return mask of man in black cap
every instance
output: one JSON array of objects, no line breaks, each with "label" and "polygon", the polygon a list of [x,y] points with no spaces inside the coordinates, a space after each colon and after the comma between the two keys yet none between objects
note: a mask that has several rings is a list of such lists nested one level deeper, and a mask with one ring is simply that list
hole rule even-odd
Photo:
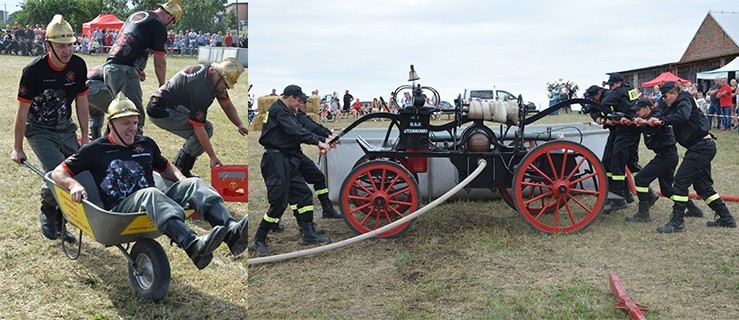
[{"label": "man in black cap", "polygon": [[669,222],[663,226],[657,228],[657,232],[662,233],[685,232],[684,219],[684,213],[689,197],[688,188],[691,184],[697,193],[716,214],[718,219],[707,221],[708,227],[723,227],[736,228],[736,221],[720,197],[713,189],[713,181],[711,175],[711,161],[715,157],[717,150],[714,138],[709,132],[710,125],[690,94],[682,90],[671,81],[662,85],[660,89],[663,95],[663,99],[668,107],[663,116],[650,118],[650,122],[657,121],[662,125],[672,126],[678,143],[687,149],[674,178],[673,211]]},{"label": "man in black cap", "polygon": [[262,254],[273,252],[266,244],[267,233],[275,228],[288,204],[296,204],[296,216],[303,239],[303,245],[329,243],[329,238],[321,237],[316,233],[313,218],[312,194],[299,170],[301,150],[299,144],[304,143],[317,145],[321,150],[328,150],[329,146],[321,137],[309,131],[297,122],[296,112],[301,101],[306,101],[307,97],[299,86],[289,85],[285,89],[280,97],[269,109],[264,118],[264,122],[259,142],[265,149],[261,163],[261,170],[267,189],[267,195],[270,206],[263,218],[255,235],[255,241],[251,248]]},{"label": "man in black cap", "polygon": [[[678,156],[674,134],[671,126],[649,126],[645,119],[656,117],[661,117],[666,107],[662,101],[659,106],[653,108],[652,102],[648,99],[638,99],[632,109],[638,115],[634,122],[641,130],[644,136],[644,143],[647,148],[655,152],[655,157],[645,166],[640,170],[638,175],[634,177],[634,181],[639,201],[638,211],[635,215],[626,218],[626,221],[637,222],[646,222],[651,221],[650,210],[658,198],[650,198],[649,184],[658,178],[661,192],[665,197],[670,198],[674,193],[672,186],[675,168],[678,162]],[[688,211],[685,216],[702,217],[703,213],[690,199],[687,204]]]},{"label": "man in black cap", "polygon": [[[611,130],[602,161],[610,174],[610,190],[621,198],[612,200],[603,212],[610,213],[627,207],[627,202],[633,202],[633,198],[627,187],[625,170],[627,163],[634,176],[641,169],[638,165],[638,145],[640,138],[640,129],[630,126],[615,125]],[[624,78],[618,73],[611,73],[607,82],[610,90],[608,94],[603,97],[602,104],[613,111],[622,113],[624,116],[619,122],[627,121],[635,115],[631,108],[638,97],[637,90],[631,88],[629,84],[624,82]],[[595,120],[600,124],[613,124],[601,117]],[[650,190],[649,195],[655,202],[659,195]],[[610,149],[611,159],[607,158]]]}]

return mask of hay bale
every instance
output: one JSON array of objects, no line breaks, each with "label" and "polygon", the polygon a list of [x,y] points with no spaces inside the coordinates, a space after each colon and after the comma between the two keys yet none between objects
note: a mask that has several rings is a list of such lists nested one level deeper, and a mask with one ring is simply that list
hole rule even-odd
[{"label": "hay bale", "polygon": [[258,97],[258,110],[259,114],[263,114],[267,112],[271,106],[275,103],[280,96],[260,96],[262,97]]},{"label": "hay bale", "polygon": [[252,124],[252,129],[249,131],[261,131],[262,129],[264,119],[264,115],[267,113],[260,113],[254,117]]},{"label": "hay bale", "polygon": [[320,106],[320,102],[321,98],[318,96],[312,95],[311,97],[310,95],[306,104],[306,108],[305,112],[309,114],[312,113],[317,114],[319,110]]}]

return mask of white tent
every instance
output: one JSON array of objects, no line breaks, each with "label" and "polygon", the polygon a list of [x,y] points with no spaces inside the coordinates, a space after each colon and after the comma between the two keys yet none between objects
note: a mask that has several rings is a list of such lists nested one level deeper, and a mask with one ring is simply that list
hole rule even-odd
[{"label": "white tent", "polygon": [[709,71],[700,72],[696,74],[698,80],[699,79],[712,80],[717,77],[721,77],[728,78],[728,72],[733,71],[739,73],[739,56],[729,63],[722,67],[718,69]]}]

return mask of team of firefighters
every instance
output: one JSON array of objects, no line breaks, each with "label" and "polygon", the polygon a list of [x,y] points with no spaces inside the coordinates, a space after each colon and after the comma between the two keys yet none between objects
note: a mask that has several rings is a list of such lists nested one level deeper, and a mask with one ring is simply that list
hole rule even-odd
[{"label": "team of firefighters", "polygon": [[[87,191],[72,177],[81,171],[90,170],[100,190],[106,209],[125,211],[145,210],[159,229],[185,251],[199,269],[206,267],[220,243],[225,242],[235,256],[245,251],[247,241],[246,218],[236,223],[215,191],[191,173],[195,160],[204,152],[210,157],[210,167],[222,165],[210,141],[214,128],[206,118],[209,107],[215,99],[241,136],[249,134],[228,94],[245,70],[236,59],[228,58],[217,64],[188,66],[166,82],[165,33],[181,17],[183,8],[179,0],[171,0],[153,11],[137,11],[127,19],[106,63],[88,70],[83,59],[73,54],[74,31],[61,15],[56,15],[47,28],[46,53],[30,62],[23,70],[18,92],[19,108],[15,118],[13,161],[24,162],[23,139],[24,135],[46,172],[54,171],[51,178],[68,189],[76,202],[87,197]],[[690,185],[716,214],[716,219],[706,222],[709,227],[736,227],[736,221],[712,186],[711,162],[717,151],[709,125],[693,98],[670,81],[661,86],[662,98],[655,107],[650,100],[642,100],[620,74],[612,73],[607,81],[608,89],[592,85],[587,91],[588,98],[611,109],[608,115],[592,107],[589,112],[594,120],[610,130],[602,159],[609,181],[609,190],[615,195],[608,198],[604,212],[609,213],[624,209],[633,199],[626,185],[626,168],[634,175],[639,211],[625,220],[637,222],[651,221],[650,210],[659,197],[648,185],[658,178],[661,193],[674,202],[669,222],[657,228],[660,233],[684,232],[684,217],[702,217],[704,213],[687,197]],[[341,218],[329,199],[325,176],[301,150],[301,144],[312,144],[327,152],[333,133],[309,118],[303,110],[308,99],[299,86],[289,84],[265,114],[259,143],[265,148],[260,169],[266,186],[269,208],[260,221],[251,248],[261,255],[273,252],[267,244],[267,234],[285,229],[279,222],[286,208],[290,207],[297,221],[304,245],[327,243],[331,241],[314,222],[313,192],[320,199],[323,218]],[[67,242],[77,241],[70,232],[61,233],[61,213],[49,190],[43,185],[40,217],[41,231],[49,239],[63,238]],[[142,135],[146,116],[157,126],[186,140],[171,166],[153,140]],[[213,227],[207,235],[199,236],[183,222],[185,214],[173,208],[183,204],[195,205]],[[155,74],[159,87],[144,108],[140,83],[147,77],[144,71],[149,53],[153,53]],[[152,169],[177,182],[165,192],[153,190]],[[638,164],[638,147],[641,137],[655,156],[645,167]],[[82,138],[77,142],[77,125],[70,119],[73,101]],[[677,143],[687,150],[678,169]],[[103,134],[103,116],[109,121]],[[88,130],[96,140],[88,143]],[[161,203],[172,210],[161,210]]]}]

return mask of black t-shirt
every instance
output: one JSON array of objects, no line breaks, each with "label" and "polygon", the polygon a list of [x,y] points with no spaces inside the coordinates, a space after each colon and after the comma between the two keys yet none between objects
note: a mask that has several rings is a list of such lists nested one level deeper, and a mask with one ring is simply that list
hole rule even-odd
[{"label": "black t-shirt", "polygon": [[216,93],[211,89],[213,85],[211,78],[211,71],[206,65],[195,65],[183,69],[174,76],[154,93],[151,103],[147,107],[147,114],[154,118],[166,117],[168,114],[166,110],[169,107],[183,106],[190,110],[189,121],[192,125],[204,126],[207,115],[207,111],[215,98],[217,98],[221,101],[229,101],[229,97],[227,91]]},{"label": "black t-shirt", "polygon": [[151,11],[139,11],[128,17],[123,26],[119,36],[112,48],[108,58],[108,62],[139,67],[141,65],[140,60],[145,60],[149,53],[165,55],[165,43],[167,39],[167,33],[166,28],[155,13]]},{"label": "black t-shirt", "polygon": [[164,171],[169,164],[168,160],[162,156],[159,148],[155,141],[145,136],[137,136],[133,145],[126,147],[113,144],[107,135],[82,146],[79,151],[65,160],[61,165],[73,175],[89,170],[95,182],[105,209],[109,210],[133,193],[141,189],[155,186],[152,170]]},{"label": "black t-shirt", "polygon": [[31,104],[28,116],[27,122],[51,126],[66,122],[71,118],[71,105],[77,96],[86,95],[88,90],[87,83],[87,68],[84,60],[76,55],[72,55],[70,61],[63,69],[57,70],[51,64],[49,53],[34,58],[23,70],[19,86],[17,100]]}]

